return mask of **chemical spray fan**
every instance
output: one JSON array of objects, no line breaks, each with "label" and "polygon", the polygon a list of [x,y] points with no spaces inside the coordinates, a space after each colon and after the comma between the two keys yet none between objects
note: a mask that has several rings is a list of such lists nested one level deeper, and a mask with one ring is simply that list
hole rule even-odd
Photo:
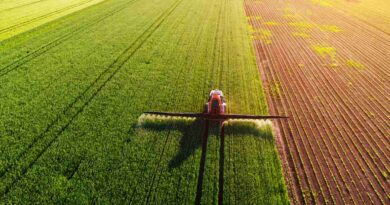
[{"label": "chemical spray fan", "polygon": [[198,118],[208,120],[218,121],[223,122],[230,119],[275,119],[288,118],[285,116],[272,116],[254,115],[232,114],[226,114],[226,102],[222,90],[215,89],[210,92],[208,101],[205,105],[205,109],[203,113],[184,113],[166,112],[162,112],[154,111],[144,112],[144,114],[161,115],[165,116],[186,117]]}]

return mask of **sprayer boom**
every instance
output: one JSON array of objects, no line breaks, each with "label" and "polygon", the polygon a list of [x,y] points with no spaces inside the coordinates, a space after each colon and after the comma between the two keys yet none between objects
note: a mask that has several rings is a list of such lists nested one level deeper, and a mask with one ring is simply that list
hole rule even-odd
[{"label": "sprayer boom", "polygon": [[144,112],[144,114],[160,115],[164,116],[187,117],[195,118],[199,118],[207,120],[212,120],[223,121],[231,119],[278,119],[289,118],[285,116],[271,116],[253,115],[231,114],[225,114],[226,108],[226,102],[223,94],[221,90],[214,89],[210,92],[208,101],[205,105],[205,111],[202,113],[182,113],[166,112],[162,112],[154,111]]}]

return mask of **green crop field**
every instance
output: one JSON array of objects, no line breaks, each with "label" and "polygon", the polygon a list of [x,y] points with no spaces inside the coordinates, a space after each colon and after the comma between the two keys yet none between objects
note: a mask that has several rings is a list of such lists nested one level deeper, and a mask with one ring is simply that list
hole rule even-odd
[{"label": "green crop field", "polygon": [[[211,89],[220,88],[228,101],[228,113],[267,114],[267,107],[243,8],[243,0],[106,0],[87,7],[27,30],[4,34],[0,43],[0,204],[62,204],[193,204],[197,193],[197,180],[201,153],[200,142],[203,128],[198,121],[187,119],[147,119],[145,124],[142,120],[142,113],[149,110],[201,112]],[[269,123],[264,123],[259,128],[249,123],[228,123],[224,151],[224,204],[289,204],[279,159]],[[208,146],[202,191],[202,204],[218,204],[219,149],[218,127],[211,127]],[[10,11],[0,11],[1,20],[17,14]],[[60,1],[52,7],[63,8],[66,1]],[[32,6],[25,10],[35,14]],[[2,21],[1,28],[8,28]]]},{"label": "green crop field", "polygon": [[31,29],[36,27],[40,25],[51,21],[58,18],[100,2],[104,0],[101,0],[32,0],[2,0],[0,3],[0,40],[2,40]]}]

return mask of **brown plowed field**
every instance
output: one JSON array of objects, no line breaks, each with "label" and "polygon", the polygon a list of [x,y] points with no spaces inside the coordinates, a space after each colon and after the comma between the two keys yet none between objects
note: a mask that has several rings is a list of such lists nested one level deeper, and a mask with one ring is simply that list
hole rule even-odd
[{"label": "brown plowed field", "polygon": [[271,114],[289,115],[289,120],[277,122],[276,129],[279,153],[283,162],[285,176],[292,202],[298,204],[390,204],[390,169],[389,117],[390,67],[390,36],[384,31],[321,0],[299,0],[295,1],[279,0],[267,0],[255,1],[245,0],[246,13],[249,23],[248,29],[253,37],[259,69],[262,76]]}]

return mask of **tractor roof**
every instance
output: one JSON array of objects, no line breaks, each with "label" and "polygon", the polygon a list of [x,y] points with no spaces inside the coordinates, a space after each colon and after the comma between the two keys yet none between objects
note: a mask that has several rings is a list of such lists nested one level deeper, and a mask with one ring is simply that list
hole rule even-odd
[{"label": "tractor roof", "polygon": [[215,94],[222,96],[223,96],[223,92],[221,90],[215,89],[213,90],[211,90],[210,95],[211,96]]}]

